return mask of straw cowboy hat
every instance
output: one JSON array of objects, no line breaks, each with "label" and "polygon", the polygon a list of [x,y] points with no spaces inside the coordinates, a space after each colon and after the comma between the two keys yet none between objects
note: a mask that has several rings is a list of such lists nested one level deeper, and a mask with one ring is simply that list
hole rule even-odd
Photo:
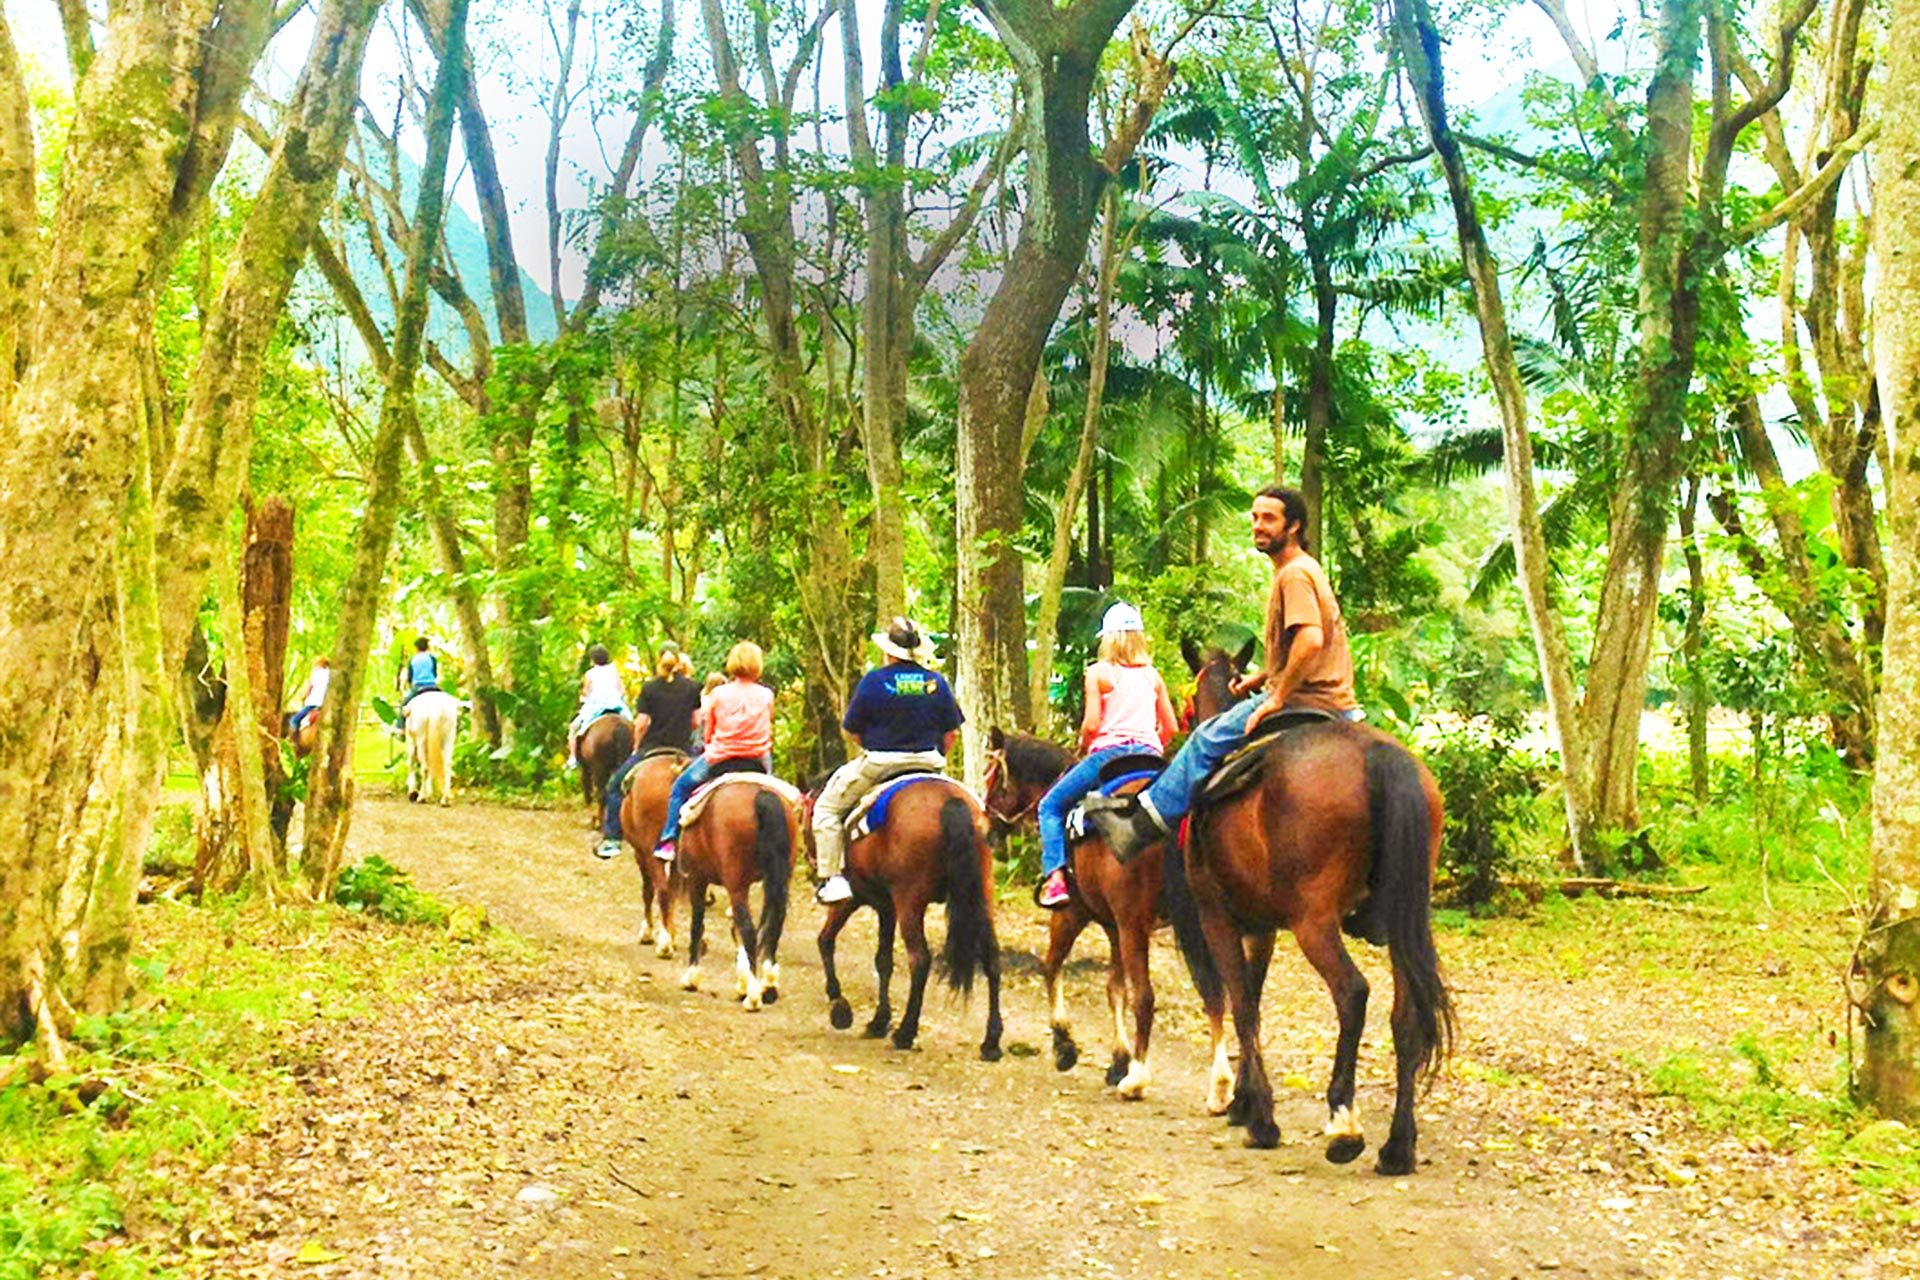
[{"label": "straw cowboy hat", "polygon": [[917,625],[902,617],[895,616],[885,631],[873,633],[871,640],[883,653],[896,660],[931,665],[937,661],[932,643],[924,638]]}]

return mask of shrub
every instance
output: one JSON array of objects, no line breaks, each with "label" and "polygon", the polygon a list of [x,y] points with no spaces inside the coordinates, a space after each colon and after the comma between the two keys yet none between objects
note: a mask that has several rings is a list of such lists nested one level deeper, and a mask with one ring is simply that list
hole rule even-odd
[{"label": "shrub", "polygon": [[1463,721],[1437,732],[1424,747],[1423,757],[1439,783],[1447,809],[1441,861],[1442,869],[1454,877],[1456,900],[1477,912],[1494,906],[1502,896],[1503,878],[1513,871],[1522,839],[1530,826],[1532,804],[1548,776],[1544,763],[1517,745],[1523,723],[1512,716],[1494,715]]},{"label": "shrub", "polygon": [[398,924],[416,924],[445,925],[450,915],[446,905],[414,887],[407,873],[376,854],[371,854],[344,869],[339,878],[334,895],[335,902],[349,910],[361,912]]}]

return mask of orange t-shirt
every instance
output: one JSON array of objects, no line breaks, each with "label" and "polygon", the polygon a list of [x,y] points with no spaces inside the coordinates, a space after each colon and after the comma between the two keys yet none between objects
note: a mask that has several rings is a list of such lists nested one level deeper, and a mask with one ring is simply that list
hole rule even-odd
[{"label": "orange t-shirt", "polygon": [[1352,659],[1343,617],[1324,569],[1309,555],[1302,552],[1276,571],[1268,605],[1266,644],[1269,690],[1286,666],[1294,629],[1302,625],[1318,625],[1322,634],[1322,647],[1286,701],[1286,705],[1338,713],[1353,710],[1358,706],[1354,691]]},{"label": "orange t-shirt", "polygon": [[714,689],[707,699],[704,758],[710,763],[769,755],[772,743],[771,718],[774,694],[771,689],[755,682],[735,679]]}]

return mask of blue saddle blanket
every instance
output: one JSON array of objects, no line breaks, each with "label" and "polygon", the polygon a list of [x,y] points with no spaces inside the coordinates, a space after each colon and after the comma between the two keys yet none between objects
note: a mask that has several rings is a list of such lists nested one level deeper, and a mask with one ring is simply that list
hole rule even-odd
[{"label": "blue saddle blanket", "polygon": [[[1160,769],[1142,769],[1118,774],[1101,782],[1097,789],[1102,796],[1112,796],[1130,784],[1155,778]],[[1087,839],[1089,834],[1084,809],[1077,804],[1068,814],[1066,822],[1066,831],[1070,844],[1077,844]]]},{"label": "blue saddle blanket", "polygon": [[931,781],[954,782],[946,774],[929,771],[905,774],[890,780],[864,798],[849,816],[847,827],[847,839],[851,841],[885,828],[892,803],[896,796],[910,786]]}]

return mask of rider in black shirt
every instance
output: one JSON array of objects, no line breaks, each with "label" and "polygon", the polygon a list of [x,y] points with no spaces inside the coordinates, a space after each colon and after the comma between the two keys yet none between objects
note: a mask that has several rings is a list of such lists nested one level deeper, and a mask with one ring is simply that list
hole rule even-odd
[{"label": "rider in black shirt", "polygon": [[634,705],[636,718],[647,721],[631,755],[608,780],[601,841],[595,846],[595,854],[604,860],[618,855],[622,846],[620,815],[628,772],[646,755],[661,748],[690,753],[694,714],[701,702],[701,686],[691,678],[692,661],[670,643],[662,649],[656,663],[656,677],[645,682]]}]

